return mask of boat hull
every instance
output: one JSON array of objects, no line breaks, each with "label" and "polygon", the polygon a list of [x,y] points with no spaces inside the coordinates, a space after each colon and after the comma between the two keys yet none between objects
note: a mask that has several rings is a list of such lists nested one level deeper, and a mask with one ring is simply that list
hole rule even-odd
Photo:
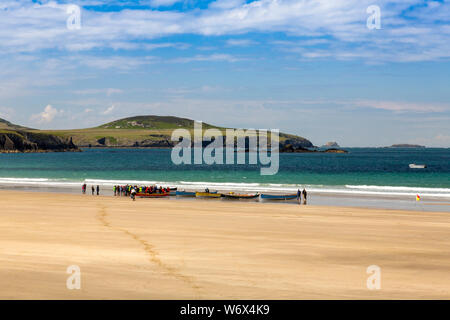
[{"label": "boat hull", "polygon": [[176,191],[176,196],[187,197],[194,197],[196,196],[196,192],[192,192],[180,191]]},{"label": "boat hull", "polygon": [[275,195],[265,194],[261,194],[261,199],[264,200],[296,200],[297,198],[297,194],[281,195]]},{"label": "boat hull", "polygon": [[222,195],[218,193],[214,193],[208,192],[210,193],[204,192],[196,192],[195,195],[196,197],[205,198],[220,198]]},{"label": "boat hull", "polygon": [[244,194],[222,194],[222,198],[223,197],[227,199],[237,199],[235,200],[244,199],[255,199],[259,198],[259,194],[250,195]]},{"label": "boat hull", "polygon": [[157,198],[166,197],[170,195],[169,193],[153,193],[149,194],[145,193],[138,193],[137,192],[136,197],[145,198]]}]

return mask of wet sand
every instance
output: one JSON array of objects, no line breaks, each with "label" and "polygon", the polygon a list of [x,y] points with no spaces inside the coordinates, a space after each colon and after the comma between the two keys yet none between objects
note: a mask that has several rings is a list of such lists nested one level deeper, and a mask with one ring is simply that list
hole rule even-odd
[{"label": "wet sand", "polygon": [[[128,198],[67,194],[1,191],[0,199],[0,299],[337,299],[412,299],[421,298],[450,299],[450,213],[316,206],[304,206],[211,200],[180,201],[163,199],[137,199],[134,203]],[[81,268],[81,290],[70,290],[66,288],[67,267],[75,264]],[[381,290],[368,290],[366,284],[369,275],[365,271],[370,264],[381,267]]]}]

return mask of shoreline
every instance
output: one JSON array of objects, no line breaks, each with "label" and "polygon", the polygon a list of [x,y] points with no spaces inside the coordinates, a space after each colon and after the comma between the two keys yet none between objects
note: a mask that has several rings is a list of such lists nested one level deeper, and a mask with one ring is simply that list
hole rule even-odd
[{"label": "shoreline", "polygon": [[[306,187],[308,194],[307,205],[347,207],[404,210],[435,212],[450,212],[450,198],[439,198],[429,197],[421,194],[421,199],[418,203],[415,198],[415,194],[412,194],[407,197],[387,194],[369,194],[312,191]],[[68,185],[55,186],[50,182],[46,185],[19,183],[15,185],[13,179],[10,183],[0,183],[0,190],[13,190],[25,192],[55,193],[60,194],[81,194],[81,183],[72,182]],[[105,184],[98,181],[95,183],[87,181],[88,189],[85,196],[90,196],[90,185],[100,185],[100,194],[106,196],[113,196],[112,183]],[[262,193],[257,188],[251,189],[242,189],[225,186],[218,188],[212,185],[211,190],[216,190],[220,193],[237,192]],[[263,201],[259,198],[259,202],[264,204],[276,202],[280,204],[299,204],[295,201]],[[170,196],[167,200],[175,200],[179,201],[192,200],[199,200],[198,198],[188,199],[182,197]],[[194,188],[191,186],[187,188],[179,188],[179,190],[194,191],[204,190],[202,187]],[[282,193],[280,190],[265,191],[265,193],[278,194]],[[240,202],[258,202],[254,200],[240,200]],[[164,186],[178,186],[175,184],[161,184]],[[216,199],[216,201],[233,201],[224,199]],[[292,190],[284,193],[296,193]],[[127,184],[124,182],[116,185]]]},{"label": "shoreline", "polygon": [[[399,210],[363,209],[353,207],[268,205],[262,203],[206,200],[190,201],[175,201],[138,199],[134,202],[125,197],[89,196],[66,194],[4,191],[0,192],[0,239],[3,248],[0,257],[0,298],[5,299],[345,299],[450,299],[450,280],[447,276],[450,265],[449,213],[444,212],[428,213]],[[381,290],[369,290],[366,286],[368,275],[365,269],[372,265],[380,266],[382,274]],[[66,289],[67,267],[75,264],[81,269],[81,290]]]}]

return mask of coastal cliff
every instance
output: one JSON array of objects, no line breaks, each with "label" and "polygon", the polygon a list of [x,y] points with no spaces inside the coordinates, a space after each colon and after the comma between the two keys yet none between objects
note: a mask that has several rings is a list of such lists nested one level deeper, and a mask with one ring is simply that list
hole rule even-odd
[{"label": "coastal cliff", "polygon": [[80,151],[71,139],[67,140],[48,134],[23,131],[12,131],[6,130],[4,131],[0,131],[0,153],[7,153],[30,152],[51,152],[74,151]]},{"label": "coastal cliff", "polygon": [[[140,116],[121,119],[93,128],[65,130],[37,130],[16,125],[0,118],[0,152],[36,152],[59,151],[79,151],[78,147],[133,148],[172,148],[179,142],[171,140],[173,131],[177,129],[185,129],[193,135],[194,131],[194,120],[170,116],[149,116]],[[297,149],[314,147],[311,141],[300,136],[279,132],[279,139],[280,152],[287,145]],[[225,139],[227,129],[234,129],[202,123],[203,130],[214,129],[221,131]],[[245,148],[249,147],[249,139],[245,137]],[[204,147],[211,142],[204,141]],[[270,132],[268,139],[270,145]],[[237,142],[236,138],[235,147]]]}]

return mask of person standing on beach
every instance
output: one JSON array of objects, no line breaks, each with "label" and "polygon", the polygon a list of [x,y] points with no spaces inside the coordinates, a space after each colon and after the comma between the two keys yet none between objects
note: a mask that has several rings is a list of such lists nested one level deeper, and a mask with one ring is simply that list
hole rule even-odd
[{"label": "person standing on beach", "polygon": [[92,185],[91,189],[92,191],[92,195],[94,195],[95,189],[93,185]]},{"label": "person standing on beach", "polygon": [[300,189],[298,189],[297,194],[297,200],[300,206],[301,202],[301,194]]},{"label": "person standing on beach", "polygon": [[99,185],[98,184],[96,188],[97,196],[99,195],[99,191],[100,191]]},{"label": "person standing on beach", "polygon": [[131,197],[134,202],[135,200],[136,191],[135,188],[132,188],[131,191]]},{"label": "person standing on beach", "polygon": [[86,192],[86,184],[83,184],[82,187],[82,194],[85,194]]},{"label": "person standing on beach", "polygon": [[307,192],[305,188],[304,188],[302,192],[304,201],[305,206],[306,205],[307,199]]}]

